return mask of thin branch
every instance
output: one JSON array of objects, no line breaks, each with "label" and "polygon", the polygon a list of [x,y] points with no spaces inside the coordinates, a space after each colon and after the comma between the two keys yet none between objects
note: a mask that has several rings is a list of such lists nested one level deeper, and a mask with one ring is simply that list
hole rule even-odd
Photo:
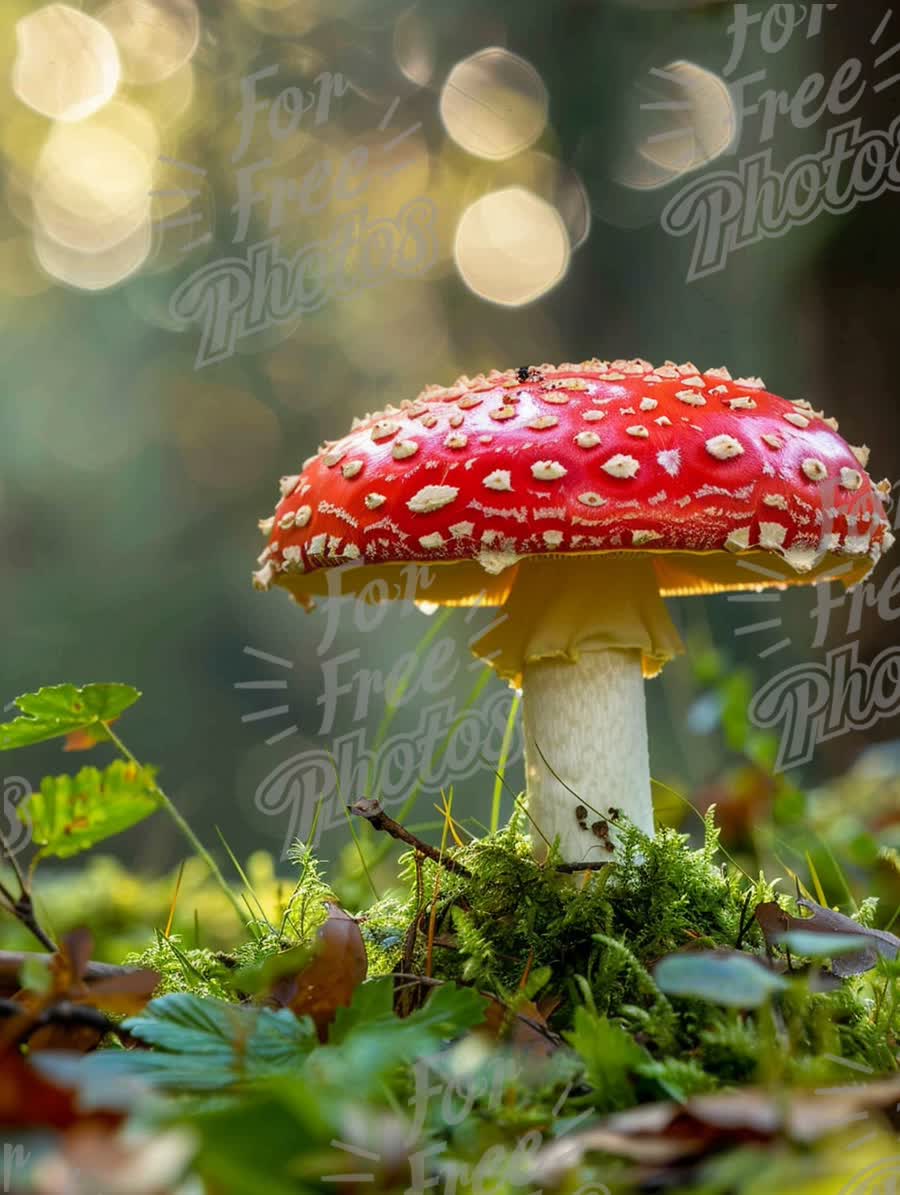
[{"label": "thin branch", "polygon": [[44,948],[55,954],[57,947],[51,937],[44,931],[36,916],[30,891],[26,880],[5,835],[0,831],[0,850],[2,850],[2,860],[9,863],[13,870],[19,885],[20,894],[16,898],[4,884],[0,881],[0,895],[6,903],[8,912],[32,933]]},{"label": "thin branch", "polygon": [[433,948],[434,950],[438,906],[437,902],[440,890],[440,883],[443,874],[439,869],[436,873],[428,927],[426,959],[426,975],[430,977],[432,973],[433,957]]},{"label": "thin branch", "polygon": [[0,848],[2,846],[3,856],[12,868],[14,872],[22,893],[29,893],[28,885],[15,854],[11,849],[5,836],[0,830]]},{"label": "thin branch", "polygon": [[751,889],[746,895],[741,912],[738,933],[734,948],[739,951],[742,947],[743,940],[753,920],[753,915],[747,917],[750,903],[753,893]]},{"label": "thin branch", "polygon": [[16,917],[48,951],[55,954],[58,948],[55,943],[43,929],[37,920],[30,894],[26,893],[13,908],[13,913]]},{"label": "thin branch", "polygon": [[392,977],[408,981],[408,984],[401,986],[412,986],[416,984],[420,984],[433,987],[444,986],[448,981],[417,975],[413,973],[404,971],[393,971]]},{"label": "thin branch", "polygon": [[118,1026],[105,1015],[101,1010],[89,1005],[80,1005],[65,1000],[58,1004],[47,1008],[27,1024],[16,1040],[16,1045],[25,1045],[37,1031],[50,1026],[58,1026],[64,1028],[88,1028],[96,1031],[101,1037],[110,1032],[118,1032]]},{"label": "thin branch", "polygon": [[[500,998],[486,993],[479,993],[494,1001],[504,1007],[513,1017],[538,1033],[554,1046],[558,1046],[560,1042],[559,1037],[545,1025],[537,1021],[523,1013],[516,1011]],[[402,985],[398,985],[398,989],[419,985],[431,987],[438,987],[443,986],[450,981],[431,978],[403,971],[393,971],[392,977],[408,981]]]},{"label": "thin branch", "polygon": [[[27,960],[34,960],[43,965],[48,965],[54,955],[45,953],[0,951],[0,997],[13,994],[21,989],[20,970]],[[128,975],[143,969],[140,968],[90,961],[83,974],[84,980],[100,980]]]},{"label": "thin branch", "polygon": [[392,837],[403,842],[448,870],[467,877],[472,876],[468,869],[454,859],[418,838],[384,812],[379,801],[375,799],[362,798],[351,806],[347,806],[348,811],[368,821],[375,830],[383,831]]}]

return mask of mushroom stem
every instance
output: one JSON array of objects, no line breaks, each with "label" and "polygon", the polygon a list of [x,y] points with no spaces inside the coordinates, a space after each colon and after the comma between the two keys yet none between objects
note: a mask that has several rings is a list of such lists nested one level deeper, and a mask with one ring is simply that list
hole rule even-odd
[{"label": "mushroom stem", "polygon": [[542,860],[557,834],[563,863],[611,860],[618,836],[610,820],[613,808],[647,834],[653,835],[644,682],[684,648],[660,594],[651,558],[598,555],[584,559],[569,557],[526,559],[518,563],[503,606],[504,616],[471,646],[477,655],[486,660],[512,685],[522,688],[526,754],[527,792],[535,856]]},{"label": "mushroom stem", "polygon": [[561,659],[540,659],[526,664],[523,681],[523,716],[528,807],[537,858],[546,858],[548,843],[557,838],[562,859],[568,863],[605,861],[612,858],[617,834],[614,821],[619,815],[652,837],[654,831],[641,651],[610,649],[583,652],[575,663]]}]

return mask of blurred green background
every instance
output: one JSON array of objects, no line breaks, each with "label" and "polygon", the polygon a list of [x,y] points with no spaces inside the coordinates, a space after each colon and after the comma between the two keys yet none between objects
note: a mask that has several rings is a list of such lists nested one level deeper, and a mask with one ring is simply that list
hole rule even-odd
[{"label": "blurred green background", "polygon": [[[673,238],[659,224],[664,205],[687,182],[770,147],[777,169],[820,149],[836,115],[798,129],[782,116],[766,141],[760,112],[739,117],[722,75],[732,50],[733,5],[656,0],[453,0],[116,0],[65,7],[6,0],[0,19],[0,143],[5,201],[0,229],[0,592],[4,637],[1,701],[56,681],[122,680],[145,692],[119,729],[138,758],[161,765],[160,779],[207,841],[218,824],[239,855],[260,848],[281,854],[289,814],[261,812],[255,794],[297,752],[331,750],[335,738],[362,731],[370,748],[386,707],[378,692],[357,718],[352,694],[343,695],[328,733],[322,733],[323,661],[360,649],[356,666],[385,672],[433,626],[421,612],[395,605],[365,634],[345,609],[333,644],[320,654],[328,616],[251,589],[261,518],[272,511],[279,476],[295,472],[323,439],[344,435],[352,417],[416,395],[425,384],[518,364],[636,356],[728,366],[736,377],[761,375],[772,391],[826,408],[850,442],[870,444],[874,479],[897,473],[897,197],[892,193],[733,252],[722,270],[688,284],[691,238]],[[749,733],[744,716],[755,687],[791,663],[821,659],[828,646],[855,639],[865,661],[896,640],[895,622],[873,607],[850,629],[847,604],[832,612],[826,643],[813,647],[815,592],[798,589],[765,611],[782,626],[750,635],[748,610],[722,597],[673,601],[670,608],[691,650],[648,686],[653,775],[680,792],[723,805],[729,840],[745,845],[773,811],[800,834],[814,814],[763,775],[772,745]],[[366,220],[389,220],[422,196],[435,206],[433,262],[420,274],[384,269],[380,281],[237,341],[234,353],[197,369],[200,327],[179,325],[169,301],[185,280],[276,235],[285,256],[329,235],[360,206],[324,182],[304,212],[297,188],[319,162],[337,162],[366,148]],[[812,71],[828,78],[857,54],[869,84],[852,114],[868,128],[888,129],[900,91],[874,89],[875,57],[892,41],[869,42],[885,12],[840,5],[814,37],[800,26],[777,52],[767,52],[754,25],[737,76],[765,70],[765,88],[793,95]],[[809,788],[845,771],[867,746],[897,737],[896,716],[821,745],[812,763],[788,779]],[[184,851],[165,818],[124,837],[121,853],[135,871],[173,867]],[[858,807],[826,803],[825,827],[852,814],[842,833],[853,842],[897,775],[892,755],[878,756]],[[495,777],[486,766],[455,784],[454,814],[486,821]],[[87,761],[50,745],[3,761],[29,782]],[[241,166],[262,162],[247,231],[237,242]],[[254,84],[261,107],[242,153],[242,80],[276,66]],[[462,667],[437,699],[460,711],[479,674]],[[399,709],[389,733],[414,733],[425,701],[421,694]],[[473,628],[458,611],[438,631],[464,653]],[[342,825],[322,836],[322,854],[333,859],[349,837]],[[892,795],[873,834],[890,843],[897,802]],[[436,822],[434,792],[422,794],[414,821]],[[288,678],[283,691],[244,689],[242,682]],[[486,704],[503,689],[491,676],[477,699]],[[888,558],[874,575],[878,587],[894,567]],[[791,647],[762,655],[785,635]]]}]

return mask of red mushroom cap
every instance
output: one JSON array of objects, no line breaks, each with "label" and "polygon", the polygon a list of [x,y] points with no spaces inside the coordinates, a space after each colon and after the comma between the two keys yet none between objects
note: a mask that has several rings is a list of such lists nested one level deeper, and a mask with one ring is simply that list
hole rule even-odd
[{"label": "red mushroom cap", "polygon": [[[437,566],[469,561],[482,565],[469,578],[498,573],[524,556],[651,552],[663,594],[806,583],[832,575],[855,584],[893,542],[882,498],[890,486],[875,486],[866,471],[868,448],[851,448],[837,432],[837,424],[804,402],[790,402],[767,391],[759,378],[732,378],[726,369],[699,370],[692,364],[593,361],[462,377],[451,387],[429,386],[414,400],[355,421],[349,435],[325,445],[293,476],[284,477],[274,517],[259,524],[269,538],[254,579],[259,588],[281,583],[300,597],[325,591],[322,571],[351,561],[382,566],[415,561]],[[478,583],[473,579],[443,595],[460,597]]]}]

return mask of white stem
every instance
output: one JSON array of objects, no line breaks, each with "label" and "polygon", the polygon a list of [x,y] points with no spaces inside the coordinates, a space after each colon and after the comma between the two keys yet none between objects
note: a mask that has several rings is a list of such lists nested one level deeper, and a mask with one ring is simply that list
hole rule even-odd
[{"label": "white stem", "polygon": [[615,810],[649,836],[654,834],[643,677],[640,651],[624,649],[602,649],[581,652],[576,664],[562,659],[541,659],[526,664],[523,677],[523,714],[528,805],[536,857],[543,859],[549,850],[544,838],[552,842],[557,835],[563,860],[570,863],[608,861],[618,834],[608,819]]}]

